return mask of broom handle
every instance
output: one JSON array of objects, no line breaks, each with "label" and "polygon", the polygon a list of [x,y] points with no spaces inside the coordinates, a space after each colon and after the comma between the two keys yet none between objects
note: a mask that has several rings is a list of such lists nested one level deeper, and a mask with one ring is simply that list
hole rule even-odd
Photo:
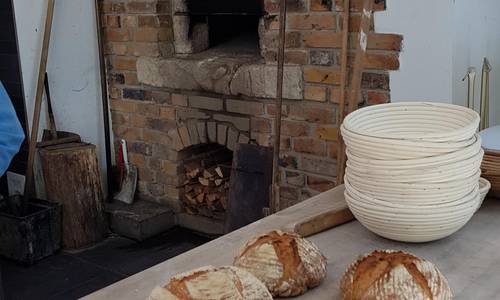
[{"label": "broom handle", "polygon": [[286,19],[287,4],[286,0],[280,0],[280,18],[279,39],[278,60],[277,81],[276,114],[274,126],[275,130],[275,136],[273,156],[273,169],[272,188],[270,208],[271,213],[275,213],[280,210],[279,175],[279,159],[281,135],[281,124],[282,114],[283,92],[284,69],[285,43]]},{"label": "broom handle", "polygon": [[27,166],[25,181],[25,188],[24,195],[26,201],[33,197],[35,189],[34,188],[33,174],[34,172],[33,168],[36,148],[36,144],[38,135],[40,118],[42,97],[44,89],[44,83],[48,54],[51,31],[54,9],[54,0],[48,0],[47,14],[46,19],[42,47],[38,76],[34,110],[33,114],[32,127],[30,134],[29,152]]}]

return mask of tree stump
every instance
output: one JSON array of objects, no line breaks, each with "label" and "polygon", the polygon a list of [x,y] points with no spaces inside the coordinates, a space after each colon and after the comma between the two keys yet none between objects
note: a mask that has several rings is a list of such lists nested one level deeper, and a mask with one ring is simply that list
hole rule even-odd
[{"label": "tree stump", "polygon": [[40,154],[45,183],[47,197],[49,201],[61,203],[63,207],[63,219],[62,223],[63,233],[63,247],[67,249],[78,249],[90,246],[102,240],[107,236],[108,230],[105,216],[103,196],[101,186],[100,175],[95,146],[90,144],[80,143],[69,143],[40,149]]}]

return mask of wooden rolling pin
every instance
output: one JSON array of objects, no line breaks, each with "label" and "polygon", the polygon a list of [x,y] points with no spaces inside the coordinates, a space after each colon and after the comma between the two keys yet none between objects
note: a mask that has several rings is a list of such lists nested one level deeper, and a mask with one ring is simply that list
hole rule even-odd
[{"label": "wooden rolling pin", "polygon": [[345,201],[344,194],[344,186],[341,185],[316,197],[314,201],[309,205],[310,211],[307,217],[295,221],[284,226],[281,230],[294,232],[304,237],[308,237],[354,220],[354,218]]}]

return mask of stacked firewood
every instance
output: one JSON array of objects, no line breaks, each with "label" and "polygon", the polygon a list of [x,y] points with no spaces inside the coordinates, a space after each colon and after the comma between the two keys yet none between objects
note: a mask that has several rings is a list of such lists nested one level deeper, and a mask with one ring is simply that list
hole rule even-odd
[{"label": "stacked firewood", "polygon": [[191,214],[198,214],[216,218],[220,217],[223,218],[223,214],[226,210],[228,197],[230,172],[231,170],[231,161],[216,162],[213,158],[207,158],[185,164],[185,170],[184,195],[183,200],[186,211]]}]

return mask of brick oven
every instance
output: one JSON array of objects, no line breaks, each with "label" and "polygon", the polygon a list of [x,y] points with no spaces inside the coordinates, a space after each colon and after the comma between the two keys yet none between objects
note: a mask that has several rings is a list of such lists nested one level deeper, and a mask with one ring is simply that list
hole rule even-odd
[{"label": "brick oven", "polygon": [[[237,143],[254,143],[264,146],[272,146],[273,134],[274,98],[276,94],[276,54],[278,43],[278,19],[279,5],[277,0],[175,0],[163,1],[141,0],[102,0],[102,6],[108,68],[113,130],[116,140],[123,138],[129,142],[131,162],[139,168],[138,198],[169,205],[178,213],[198,214],[185,207],[186,168],[193,159],[202,161],[209,153],[232,151]],[[334,186],[336,173],[337,109],[340,76],[341,18],[342,0],[290,0],[288,8],[286,42],[286,53],[281,162],[281,194],[283,207],[287,207]],[[368,34],[369,53],[366,57],[362,96],[358,101],[363,105],[390,102],[389,71],[398,69],[402,37],[396,34],[381,34],[374,31]],[[359,29],[361,0],[352,0],[350,30],[354,32]],[[375,4],[376,10],[385,10],[385,2]],[[227,164],[227,152],[224,161],[215,164]]]}]

